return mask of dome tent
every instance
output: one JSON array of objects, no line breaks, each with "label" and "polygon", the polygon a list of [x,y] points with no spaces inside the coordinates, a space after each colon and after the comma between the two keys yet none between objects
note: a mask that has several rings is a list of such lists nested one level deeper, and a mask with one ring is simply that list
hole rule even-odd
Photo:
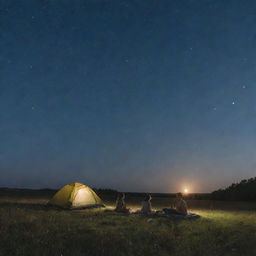
[{"label": "dome tent", "polygon": [[91,207],[95,207],[104,206],[103,202],[91,188],[83,184],[79,183],[72,183],[67,185],[66,185],[59,190],[52,198],[48,203],[49,205],[56,206],[64,208],[73,209],[77,209]]}]

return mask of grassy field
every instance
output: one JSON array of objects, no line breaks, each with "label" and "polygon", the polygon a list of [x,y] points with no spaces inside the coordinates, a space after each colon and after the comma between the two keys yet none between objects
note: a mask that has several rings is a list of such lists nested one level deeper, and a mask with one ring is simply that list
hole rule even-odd
[{"label": "grassy field", "polygon": [[[256,204],[239,202],[235,203],[230,202],[226,203],[210,201],[188,201],[191,210],[201,215],[201,219],[176,221],[161,217],[149,217],[137,215],[125,215],[99,209],[72,211],[51,209],[44,205],[48,201],[48,197],[24,197],[2,196],[0,200],[0,255],[20,255],[64,255],[102,255],[120,256],[153,255],[165,256],[169,255],[182,256],[202,256],[228,255],[233,256],[256,255]],[[152,202],[156,210],[170,205],[171,198],[154,198]],[[127,200],[128,206],[136,209],[140,206],[141,198],[130,196]],[[113,198],[106,197],[102,198],[107,202],[108,210],[115,204]]]}]

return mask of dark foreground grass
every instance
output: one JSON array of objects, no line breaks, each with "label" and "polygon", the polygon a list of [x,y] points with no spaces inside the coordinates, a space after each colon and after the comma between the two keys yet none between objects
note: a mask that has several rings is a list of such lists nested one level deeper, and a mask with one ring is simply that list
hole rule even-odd
[{"label": "dark foreground grass", "polygon": [[154,217],[150,218],[138,215],[126,215],[98,209],[90,210],[69,211],[50,209],[45,206],[45,200],[21,200],[8,199],[0,201],[0,255],[54,255],[112,255],[122,256],[129,255],[133,256],[140,255],[155,255],[163,256],[171,255],[180,256],[201,255],[205,256],[224,255],[236,256],[247,255],[256,255],[256,216],[255,211],[230,211],[193,209],[203,217],[201,219],[186,221],[172,221],[166,218]]}]

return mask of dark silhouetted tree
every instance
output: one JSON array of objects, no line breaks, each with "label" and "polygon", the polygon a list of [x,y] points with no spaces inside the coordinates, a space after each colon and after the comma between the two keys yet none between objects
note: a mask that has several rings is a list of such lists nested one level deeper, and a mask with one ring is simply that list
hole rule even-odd
[{"label": "dark silhouetted tree", "polygon": [[238,200],[245,201],[256,201],[256,176],[255,178],[251,178],[247,180],[245,179],[238,183],[234,183],[225,189],[220,189],[215,191],[211,193],[211,199],[218,200],[233,200],[240,201]]}]

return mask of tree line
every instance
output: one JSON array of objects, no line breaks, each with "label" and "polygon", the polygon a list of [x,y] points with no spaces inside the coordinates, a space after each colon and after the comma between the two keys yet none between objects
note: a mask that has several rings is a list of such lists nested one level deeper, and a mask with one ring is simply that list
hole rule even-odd
[{"label": "tree line", "polygon": [[255,178],[245,179],[241,181],[238,183],[234,183],[228,187],[224,189],[220,189],[215,191],[211,193],[211,199],[216,200],[221,200],[248,201],[256,201],[256,176]]}]

